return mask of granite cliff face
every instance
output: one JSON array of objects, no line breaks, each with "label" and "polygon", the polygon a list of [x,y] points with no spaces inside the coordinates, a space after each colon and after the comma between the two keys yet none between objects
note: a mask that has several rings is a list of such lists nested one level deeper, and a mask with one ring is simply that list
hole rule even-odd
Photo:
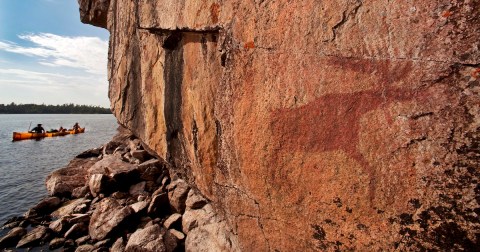
[{"label": "granite cliff face", "polygon": [[245,251],[356,250],[473,249],[480,246],[479,228],[480,202],[480,95],[480,0],[462,1],[395,1],[379,0],[301,1],[137,0],[79,0],[82,21],[110,30],[109,73],[111,107],[120,123],[135,133],[153,153],[171,163],[177,174],[202,192],[226,218],[233,233],[238,236],[238,248]]}]

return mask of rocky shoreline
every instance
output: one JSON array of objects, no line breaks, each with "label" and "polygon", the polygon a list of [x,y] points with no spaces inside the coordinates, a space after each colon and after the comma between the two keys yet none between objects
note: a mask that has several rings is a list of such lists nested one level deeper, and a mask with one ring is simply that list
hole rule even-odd
[{"label": "rocky shoreline", "polygon": [[11,230],[4,237],[0,238],[0,249],[31,248],[40,246],[65,251],[213,251],[236,250],[236,241],[225,222],[215,211],[213,205],[194,188],[178,177],[168,163],[149,154],[139,139],[135,138],[128,130],[120,128],[118,134],[108,143],[103,146],[83,152],[70,162],[65,168],[55,171],[46,178],[46,186],[50,196],[42,200],[22,216],[12,218],[4,224],[3,228]]}]

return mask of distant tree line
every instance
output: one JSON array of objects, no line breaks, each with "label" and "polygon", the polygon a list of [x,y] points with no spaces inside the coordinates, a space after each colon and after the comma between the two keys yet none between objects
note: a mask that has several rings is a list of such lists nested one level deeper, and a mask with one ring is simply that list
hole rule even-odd
[{"label": "distant tree line", "polygon": [[83,105],[77,105],[72,103],[68,104],[58,105],[47,105],[43,104],[39,105],[35,104],[16,104],[12,102],[12,103],[6,105],[4,104],[0,104],[0,114],[111,114],[111,110],[108,108],[104,108],[99,106]]}]

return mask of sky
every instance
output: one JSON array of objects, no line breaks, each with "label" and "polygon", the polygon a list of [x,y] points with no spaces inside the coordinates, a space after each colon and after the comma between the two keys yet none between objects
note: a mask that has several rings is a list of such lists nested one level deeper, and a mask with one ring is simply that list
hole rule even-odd
[{"label": "sky", "polygon": [[108,94],[107,67],[108,40],[109,34],[107,30],[89,25],[80,22],[77,0],[0,0],[0,104],[19,103],[51,104],[55,105],[69,103],[109,107]]}]

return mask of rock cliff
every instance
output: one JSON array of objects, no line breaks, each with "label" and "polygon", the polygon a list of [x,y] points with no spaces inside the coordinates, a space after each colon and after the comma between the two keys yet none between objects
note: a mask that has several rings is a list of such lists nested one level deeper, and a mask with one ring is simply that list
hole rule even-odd
[{"label": "rock cliff", "polygon": [[109,75],[111,108],[121,124],[134,132],[151,152],[170,163],[177,174],[209,199],[227,220],[232,231],[238,238],[238,248],[246,251],[354,250],[472,250],[479,247],[480,159],[480,9],[478,0],[424,1],[417,0],[405,1],[371,0],[307,1],[137,0],[79,0],[81,21],[105,28],[110,32]]}]

